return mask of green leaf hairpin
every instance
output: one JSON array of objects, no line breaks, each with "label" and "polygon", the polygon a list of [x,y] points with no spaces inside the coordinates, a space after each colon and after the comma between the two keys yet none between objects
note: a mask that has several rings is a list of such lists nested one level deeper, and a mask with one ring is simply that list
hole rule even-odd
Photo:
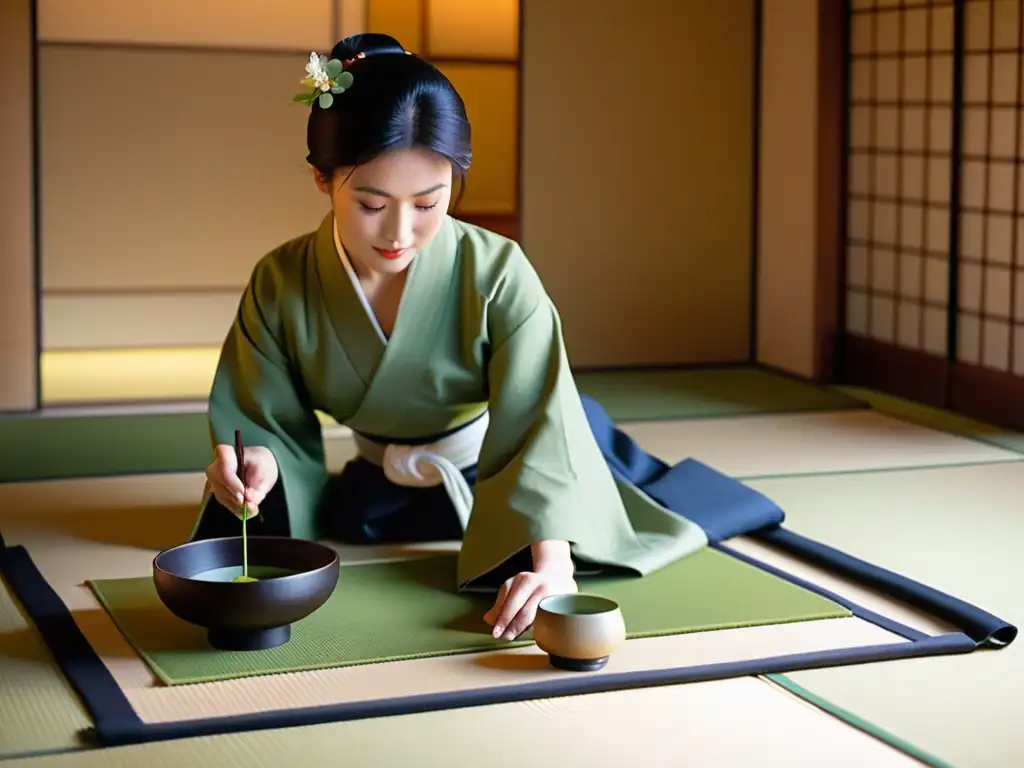
[{"label": "green leaf hairpin", "polygon": [[[356,59],[347,60],[344,64],[339,59],[331,59],[313,52],[306,66],[307,77],[301,80],[302,85],[309,89],[294,96],[292,101],[306,104],[312,106],[316,101],[323,110],[329,108],[333,103],[334,95],[342,93],[351,87],[354,79],[352,73],[344,70],[346,66]],[[361,53],[355,58],[363,58],[365,54]]]}]

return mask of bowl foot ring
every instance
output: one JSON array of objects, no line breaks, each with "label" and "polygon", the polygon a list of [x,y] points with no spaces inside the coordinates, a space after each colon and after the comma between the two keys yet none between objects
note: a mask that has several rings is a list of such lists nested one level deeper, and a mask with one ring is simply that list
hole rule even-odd
[{"label": "bowl foot ring", "polygon": [[566,671],[581,672],[590,672],[597,671],[605,667],[610,657],[606,656],[594,659],[575,659],[563,657],[555,655],[549,655],[550,665],[554,668]]},{"label": "bowl foot ring", "polygon": [[270,649],[287,643],[291,636],[291,625],[286,625],[269,629],[255,630],[241,630],[209,629],[208,634],[208,641],[211,646],[220,650],[239,651],[253,651]]}]

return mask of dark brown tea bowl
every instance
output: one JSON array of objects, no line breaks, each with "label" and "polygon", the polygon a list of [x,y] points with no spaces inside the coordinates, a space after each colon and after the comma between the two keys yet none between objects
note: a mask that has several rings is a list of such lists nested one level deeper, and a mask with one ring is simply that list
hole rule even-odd
[{"label": "dark brown tea bowl", "polygon": [[234,577],[242,575],[243,549],[241,536],[193,541],[160,552],[153,560],[153,575],[156,591],[163,604],[178,618],[206,629],[209,645],[222,650],[259,650],[280,646],[290,640],[292,624],[312,614],[330,598],[339,580],[340,562],[337,553],[329,547],[313,541],[283,537],[248,536],[248,575],[258,580],[247,582],[233,582]]}]

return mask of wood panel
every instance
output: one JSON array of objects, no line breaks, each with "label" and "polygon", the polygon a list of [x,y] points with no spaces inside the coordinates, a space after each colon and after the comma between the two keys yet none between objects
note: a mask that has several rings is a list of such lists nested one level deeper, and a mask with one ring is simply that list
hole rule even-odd
[{"label": "wood panel", "polygon": [[508,214],[517,211],[517,176],[519,171],[517,151],[518,107],[518,68],[514,66],[468,63],[437,63],[438,68],[449,78],[464,100],[472,129],[473,158],[466,193],[460,205],[461,210],[474,214]]},{"label": "wood panel", "polygon": [[422,55],[424,54],[425,12],[424,0],[368,0],[367,31],[371,32],[387,34],[397,39],[406,50]]},{"label": "wood panel", "polygon": [[[70,43],[268,49],[304,51],[329,49],[333,45],[335,0],[296,0],[286,3],[261,3],[256,5],[246,0],[176,0],[172,2],[141,2],[137,0],[37,0],[40,41]],[[210,72],[206,76],[209,80],[223,77],[224,73]]]},{"label": "wood panel", "polygon": [[[393,34],[410,48],[423,49],[428,19],[424,0],[333,0],[315,5],[309,0],[290,11],[287,24],[273,8],[235,25],[229,22],[237,0],[180,5],[174,15],[165,8],[146,14],[113,0],[91,6],[66,0],[44,0],[46,20],[41,51],[41,119],[44,228],[43,338],[45,349],[136,348],[220,343],[226,318],[255,261],[270,248],[318,223],[328,203],[314,188],[303,157],[306,112],[289,102],[306,59],[302,54],[281,55],[293,48],[327,51],[337,37],[375,28]],[[435,57],[465,98],[474,129],[474,163],[467,192],[456,216],[518,238],[518,67],[514,57],[500,65],[490,47],[481,56]],[[461,47],[446,29],[438,39],[444,52],[467,54],[474,45],[506,45],[509,35],[500,25],[498,31]],[[249,86],[225,102],[220,72],[245,71]],[[125,72],[146,72],[146,84],[127,102],[122,86]],[[459,9],[442,3],[435,7],[442,19]],[[301,37],[312,25],[322,37]],[[505,7],[498,17],[518,18]]]},{"label": "wood panel", "polygon": [[0,218],[0,303],[5,317],[0,325],[0,412],[32,410],[37,406],[38,378],[35,211],[33,90],[33,21],[31,0],[6,0],[0,4],[0,98],[4,107],[0,112],[0,135],[4,136],[0,150],[0,187],[3,191]]},{"label": "wood panel", "polygon": [[[315,186],[305,160],[306,108],[289,102],[303,73],[304,58],[253,53],[42,46],[40,53],[42,203],[44,290],[164,289],[174,291],[244,285],[256,261],[269,249],[317,225],[330,204]],[[225,99],[223,84],[210,74],[226,71],[245,72],[253,87],[242,90],[237,98]],[[147,72],[146,86],[125,99],[124,73]]]},{"label": "wood panel", "polygon": [[756,280],[756,360],[762,364],[810,378],[815,374],[814,332],[816,223],[817,203],[816,177],[818,164],[815,150],[820,125],[818,110],[820,73],[816,40],[819,22],[819,0],[768,0],[763,3],[761,46],[758,170],[759,175]]},{"label": "wood panel", "polygon": [[750,0],[681,3],[676,0],[649,0],[631,5],[627,16],[613,0],[524,0],[523,9],[522,240],[561,310],[572,361],[584,367],[725,362],[749,359],[753,176],[754,2]]},{"label": "wood panel", "polygon": [[518,59],[519,43],[519,0],[428,0],[426,13],[428,50],[431,57],[445,59],[503,59],[513,62]]}]

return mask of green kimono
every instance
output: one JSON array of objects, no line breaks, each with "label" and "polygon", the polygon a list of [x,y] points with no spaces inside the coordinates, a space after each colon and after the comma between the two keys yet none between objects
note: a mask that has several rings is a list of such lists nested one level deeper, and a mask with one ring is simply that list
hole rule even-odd
[{"label": "green kimono", "polygon": [[[324,538],[320,507],[329,482],[317,409],[358,433],[398,440],[428,439],[471,421],[487,410],[490,422],[479,451],[471,515],[463,536],[457,576],[459,588],[467,588],[537,540],[569,540],[575,561],[591,569],[611,566],[644,575],[705,546],[708,540],[700,527],[654,502],[637,488],[614,477],[595,440],[569,368],[558,315],[531,264],[515,241],[447,217],[434,239],[413,259],[391,338],[381,337],[335,246],[333,216],[328,213],[318,230],[283,244],[257,262],[224,345],[208,405],[213,443],[232,444],[238,428],[246,446],[269,447],[278,462],[289,535],[302,538]],[[334,514],[348,514],[343,498]]]}]

